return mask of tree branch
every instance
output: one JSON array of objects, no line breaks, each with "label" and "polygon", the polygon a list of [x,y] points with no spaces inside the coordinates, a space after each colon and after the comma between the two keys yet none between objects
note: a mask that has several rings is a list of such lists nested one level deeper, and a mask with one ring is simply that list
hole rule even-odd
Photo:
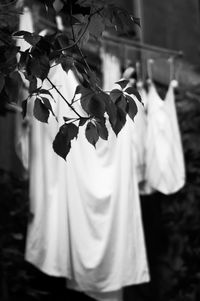
[{"label": "tree branch", "polygon": [[65,98],[60,92],[57,88],[47,76],[47,79],[52,86],[56,91],[62,98],[71,109],[79,118],[83,118],[82,117],[74,108]]}]

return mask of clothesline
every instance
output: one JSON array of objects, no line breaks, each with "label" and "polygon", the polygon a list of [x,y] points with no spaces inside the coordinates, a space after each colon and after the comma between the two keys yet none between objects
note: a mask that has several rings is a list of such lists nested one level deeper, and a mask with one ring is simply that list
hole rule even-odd
[{"label": "clothesline", "polygon": [[156,46],[145,43],[144,43],[126,38],[117,36],[114,36],[107,33],[106,32],[103,36],[102,42],[108,44],[113,44],[127,46],[131,48],[138,49],[141,51],[145,51],[148,50],[154,52],[160,53],[171,56],[178,57],[182,57],[183,55],[183,51],[178,51],[161,47]]}]

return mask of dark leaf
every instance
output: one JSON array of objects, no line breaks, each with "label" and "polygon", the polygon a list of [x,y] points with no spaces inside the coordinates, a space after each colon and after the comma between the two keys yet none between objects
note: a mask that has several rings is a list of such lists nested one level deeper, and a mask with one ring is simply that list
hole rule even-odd
[{"label": "dark leaf", "polygon": [[0,73],[0,94],[3,88],[5,83],[5,79],[3,74]]},{"label": "dark leaf", "polygon": [[14,36],[23,36],[27,34],[32,34],[30,32],[21,30],[21,31],[14,32],[13,35]]},{"label": "dark leaf", "polygon": [[56,153],[65,160],[66,160],[66,157],[69,152],[71,147],[71,143],[66,137],[62,130],[62,126],[61,126],[58,133],[57,134],[53,142],[53,149],[55,152]]},{"label": "dark leaf", "polygon": [[56,39],[57,39],[58,42],[60,46],[60,48],[64,48],[68,46],[69,46],[70,43],[68,37],[67,38],[66,34],[59,34]]},{"label": "dark leaf", "polygon": [[141,27],[140,18],[135,17],[131,15],[130,16],[130,17],[133,22],[140,27]]},{"label": "dark leaf", "polygon": [[35,76],[33,76],[29,82],[30,83],[29,86],[29,93],[32,94],[35,92],[36,92],[37,88],[37,80]]},{"label": "dark leaf", "polygon": [[74,140],[72,139],[77,138],[79,129],[78,126],[77,126],[73,123],[68,123],[66,124],[68,132],[68,136],[69,140]]},{"label": "dark leaf", "polygon": [[29,56],[29,49],[28,49],[24,52],[20,53],[20,57],[18,65],[20,70],[25,70],[25,68],[28,62]]},{"label": "dark leaf", "polygon": [[79,122],[79,126],[82,126],[87,122],[88,118],[81,117]]},{"label": "dark leaf", "polygon": [[58,133],[57,134],[53,143],[53,148],[56,153],[63,158],[66,159],[66,157],[70,150],[71,146],[71,140],[72,140],[78,136],[78,131],[79,129],[75,124],[71,123],[65,123],[65,124],[61,126]]},{"label": "dark leaf", "polygon": [[92,122],[88,122],[87,126],[86,127],[85,134],[88,141],[90,143],[95,147],[97,142],[99,138],[99,134],[97,128]]},{"label": "dark leaf", "polygon": [[89,75],[88,77],[87,70],[86,71],[85,66],[83,64],[79,63],[76,61],[74,61],[74,66],[73,71],[74,71],[76,76],[77,76],[79,81],[84,87],[89,88],[90,86]]},{"label": "dark leaf", "polygon": [[117,120],[114,126],[112,127],[114,132],[115,132],[116,135],[118,135],[121,130],[124,126],[126,122],[126,113],[118,107],[117,108]]},{"label": "dark leaf", "polygon": [[47,123],[48,121],[49,115],[49,111],[46,107],[41,100],[42,99],[36,98],[35,103],[34,101],[34,106],[33,113],[36,119],[37,119],[42,122]]},{"label": "dark leaf", "polygon": [[63,116],[63,118],[64,122],[68,122],[74,120],[74,118],[67,117]]},{"label": "dark leaf", "polygon": [[28,33],[27,32],[24,36],[24,40],[31,45],[34,46],[40,41],[41,37],[39,35]]},{"label": "dark leaf", "polygon": [[100,97],[104,100],[105,106],[105,110],[109,117],[109,121],[112,127],[115,125],[117,117],[117,112],[116,107],[110,96],[104,92],[103,91],[100,95]]},{"label": "dark leaf", "polygon": [[81,100],[84,101],[84,99],[88,98],[87,99],[91,97],[94,93],[91,89],[87,88],[83,87],[85,86],[78,85],[80,86],[77,86],[75,93],[77,94],[81,94]]},{"label": "dark leaf", "polygon": [[41,53],[48,56],[50,53],[50,51],[52,47],[51,43],[55,40],[53,40],[50,44],[50,40],[52,39],[52,36],[47,36],[43,37],[40,37],[40,39],[35,46],[35,48],[39,49],[40,50],[40,54]]},{"label": "dark leaf", "polygon": [[127,93],[131,95],[131,94],[135,96],[138,100],[139,101],[142,103],[142,100],[140,95],[138,91],[133,87],[129,87],[124,91]]},{"label": "dark leaf", "polygon": [[102,100],[99,94],[95,94],[89,99],[88,106],[88,113],[93,116],[97,117],[101,117],[100,118],[104,116],[105,110],[105,104],[103,98]]},{"label": "dark leaf", "polygon": [[39,94],[45,94],[51,96],[53,98],[52,94],[48,91],[50,90],[42,89],[40,89],[38,90]]},{"label": "dark leaf", "polygon": [[97,122],[96,123],[99,136],[103,139],[106,140],[108,139],[108,132],[105,122],[105,118],[97,120],[96,120]]},{"label": "dark leaf", "polygon": [[129,82],[128,80],[122,79],[118,81],[117,80],[116,84],[120,85],[120,86],[123,90],[127,85]]},{"label": "dark leaf", "polygon": [[0,67],[1,73],[8,74],[9,74],[14,71],[15,71],[17,64],[17,58],[16,56],[19,50],[19,47],[13,46],[8,46],[6,47],[1,47],[0,52]]},{"label": "dark leaf", "polygon": [[76,87],[75,94],[79,94],[83,92],[81,92],[83,87],[84,90],[85,88],[80,85],[79,85]]},{"label": "dark leaf", "polygon": [[70,69],[71,71],[74,66],[74,60],[72,56],[66,56],[66,57],[62,59],[61,65],[64,71],[67,72],[68,72]]},{"label": "dark leaf", "polygon": [[48,57],[44,55],[43,55],[39,57],[34,57],[29,60],[29,70],[30,74],[41,79],[42,80],[44,80],[47,76],[49,72],[50,68],[50,63]]},{"label": "dark leaf", "polygon": [[127,102],[125,96],[122,94],[120,98],[117,99],[116,103],[115,103],[117,107],[121,109],[125,114],[126,112]]},{"label": "dark leaf", "polygon": [[20,74],[19,76],[19,72],[15,71],[10,74],[10,75],[6,77],[5,82],[5,88],[6,92],[9,97],[10,101],[17,102],[17,101],[19,90],[22,84],[22,80]]},{"label": "dark leaf", "polygon": [[6,116],[5,115],[8,110],[7,111],[7,106],[9,102],[9,99],[7,93],[6,94],[5,89],[2,89],[1,93],[0,94],[0,115]]},{"label": "dark leaf", "polygon": [[44,97],[41,97],[41,98],[43,102],[43,103],[48,110],[51,111],[52,115],[55,116],[55,115],[52,108],[51,104],[48,98]]},{"label": "dark leaf", "polygon": [[26,99],[22,101],[22,115],[24,119],[26,117],[27,109],[27,103],[28,99]]},{"label": "dark leaf", "polygon": [[128,99],[127,108],[127,112],[131,119],[134,120],[134,118],[136,115],[138,111],[137,106],[134,100],[131,96],[126,96],[127,101]]},{"label": "dark leaf", "polygon": [[124,93],[120,90],[118,89],[114,89],[110,92],[110,96],[113,102],[115,103],[123,94]]},{"label": "dark leaf", "polygon": [[99,14],[94,14],[96,15],[92,16],[88,29],[89,32],[91,36],[94,36],[95,38],[99,38],[102,34],[105,29],[105,25],[104,20]]}]

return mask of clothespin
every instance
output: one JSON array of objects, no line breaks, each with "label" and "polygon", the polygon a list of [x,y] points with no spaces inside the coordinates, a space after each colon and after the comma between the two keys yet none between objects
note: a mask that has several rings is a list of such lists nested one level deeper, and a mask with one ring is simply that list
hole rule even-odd
[{"label": "clothespin", "polygon": [[152,66],[154,62],[154,60],[152,59],[148,59],[147,62],[147,72],[148,80],[146,81],[151,82],[152,82],[152,77],[153,79],[152,72]]},{"label": "clothespin", "polygon": [[173,84],[173,87],[177,87],[178,85],[178,81],[176,80],[175,63],[174,56],[170,56],[172,57],[168,58],[169,65],[170,69],[169,68],[170,75],[169,73],[170,78],[170,82],[174,83]]}]

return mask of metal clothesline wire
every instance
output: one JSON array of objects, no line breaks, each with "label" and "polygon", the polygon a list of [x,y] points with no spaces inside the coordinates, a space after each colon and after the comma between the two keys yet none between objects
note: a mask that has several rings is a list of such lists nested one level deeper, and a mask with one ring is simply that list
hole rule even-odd
[{"label": "metal clothesline wire", "polygon": [[161,47],[156,46],[141,42],[128,38],[121,37],[108,34],[109,33],[105,33],[103,36],[102,41],[104,43],[112,43],[118,45],[122,45],[126,47],[131,47],[129,48],[137,49],[143,51],[147,51],[156,52],[161,54],[161,53],[169,56],[178,57],[180,58],[183,57],[183,51],[178,51]]}]

